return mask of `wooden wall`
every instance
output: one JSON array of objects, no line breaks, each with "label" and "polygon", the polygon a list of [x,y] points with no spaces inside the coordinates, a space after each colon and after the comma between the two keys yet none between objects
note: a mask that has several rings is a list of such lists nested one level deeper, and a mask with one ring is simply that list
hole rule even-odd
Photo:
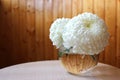
[{"label": "wooden wall", "polygon": [[110,38],[109,46],[100,54],[100,61],[120,68],[120,0],[0,0],[0,66],[2,67],[15,64],[32,61],[57,59],[57,51],[54,46],[53,48],[51,41],[49,39],[49,28],[51,24],[56,18],[67,17],[71,18],[72,17],[83,12],[91,12],[96,14],[105,20],[105,21],[108,26],[109,31],[111,35]]}]

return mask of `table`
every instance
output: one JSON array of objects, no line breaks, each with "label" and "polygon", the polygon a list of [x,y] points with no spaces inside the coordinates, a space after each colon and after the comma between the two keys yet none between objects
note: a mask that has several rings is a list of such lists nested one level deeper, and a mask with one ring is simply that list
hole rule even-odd
[{"label": "table", "polygon": [[93,70],[83,74],[79,75],[73,75],[67,72],[59,60],[52,60],[50,61],[44,61],[32,62],[20,64],[8,67],[1,69],[0,70],[0,80],[120,80],[120,69],[117,68],[106,64],[100,63],[98,63],[98,64]]}]

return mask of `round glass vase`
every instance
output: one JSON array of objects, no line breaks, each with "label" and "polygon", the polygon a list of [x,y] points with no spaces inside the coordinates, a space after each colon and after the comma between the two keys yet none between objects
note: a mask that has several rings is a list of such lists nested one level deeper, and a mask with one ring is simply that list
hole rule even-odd
[{"label": "round glass vase", "polygon": [[86,55],[78,54],[72,53],[74,54],[70,53],[71,54],[67,53],[69,54],[63,54],[60,59],[63,65],[69,73],[76,74],[78,74],[86,72],[92,69],[97,65],[99,57],[99,55]]}]

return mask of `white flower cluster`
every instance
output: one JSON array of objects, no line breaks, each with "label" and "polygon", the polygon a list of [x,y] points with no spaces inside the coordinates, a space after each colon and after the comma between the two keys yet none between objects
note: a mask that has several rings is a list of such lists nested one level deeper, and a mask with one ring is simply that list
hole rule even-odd
[{"label": "white flower cluster", "polygon": [[60,19],[55,20],[51,26],[50,31],[50,38],[53,43],[54,46],[55,44],[57,48],[60,48],[62,46],[63,42],[62,34],[65,26],[70,19],[66,18],[61,18],[63,19],[58,18]]},{"label": "white flower cluster", "polygon": [[63,18],[61,19],[57,19],[52,25],[50,29],[50,38],[52,41],[54,43],[52,44],[57,46],[57,48],[61,48],[59,47],[63,46],[67,49],[70,49],[71,54],[72,53],[87,54],[91,55],[98,54],[102,51],[103,51],[105,46],[108,44],[109,34],[107,30],[107,27],[104,21],[96,15],[91,13],[84,13],[82,14],[81,14],[72,18],[73,19],[67,19]]}]

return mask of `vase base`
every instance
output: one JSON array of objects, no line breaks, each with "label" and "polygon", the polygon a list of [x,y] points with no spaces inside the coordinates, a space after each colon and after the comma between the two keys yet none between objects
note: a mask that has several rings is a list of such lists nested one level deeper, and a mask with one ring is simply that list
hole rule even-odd
[{"label": "vase base", "polygon": [[98,55],[93,55],[93,57],[89,56],[91,55],[87,55],[73,54],[66,54],[61,57],[61,61],[64,66],[69,73],[74,74],[78,74],[87,72],[91,70],[95,67],[96,64],[97,66],[98,60]]}]

